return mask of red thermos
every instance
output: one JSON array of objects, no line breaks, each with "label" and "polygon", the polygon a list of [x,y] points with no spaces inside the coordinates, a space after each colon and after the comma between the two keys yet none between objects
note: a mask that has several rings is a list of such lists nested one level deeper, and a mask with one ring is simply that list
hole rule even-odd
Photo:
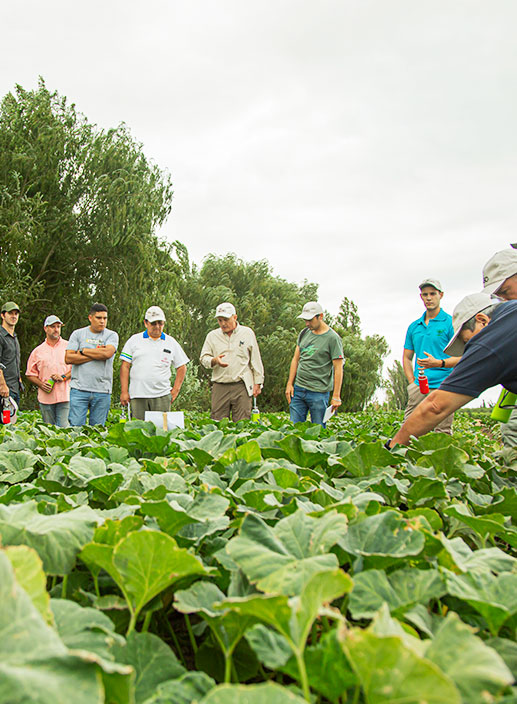
[{"label": "red thermos", "polygon": [[420,369],[418,375],[418,381],[420,392],[423,394],[428,394],[430,391],[429,387],[428,380],[422,369]]}]

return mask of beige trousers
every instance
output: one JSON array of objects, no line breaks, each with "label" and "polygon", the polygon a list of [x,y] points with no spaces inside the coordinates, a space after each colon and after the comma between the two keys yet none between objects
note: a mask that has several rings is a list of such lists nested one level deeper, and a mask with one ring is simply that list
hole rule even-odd
[{"label": "beige trousers", "polygon": [[222,383],[214,382],[212,386],[211,405],[211,418],[215,420],[220,420],[225,417],[230,418],[235,422],[245,419],[250,419],[252,406],[252,397],[248,395],[244,382],[240,381],[231,383]]},{"label": "beige trousers", "polygon": [[[427,395],[421,393],[418,384],[414,383],[408,384],[408,400],[404,415],[404,422],[417,406],[425,399]],[[450,414],[435,427],[434,432],[440,432],[450,434],[452,434],[452,423],[454,414]]]}]

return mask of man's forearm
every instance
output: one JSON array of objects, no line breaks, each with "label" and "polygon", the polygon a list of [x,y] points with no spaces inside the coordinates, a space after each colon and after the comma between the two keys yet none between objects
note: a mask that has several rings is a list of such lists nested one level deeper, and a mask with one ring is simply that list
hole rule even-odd
[{"label": "man's forearm", "polygon": [[414,382],[415,378],[413,360],[405,357],[403,359],[403,370],[407,380],[408,384]]},{"label": "man's forearm", "polygon": [[291,361],[289,372],[289,375],[287,383],[289,385],[293,385],[296,376],[298,364],[298,360],[295,355]]},{"label": "man's forearm", "polygon": [[172,391],[179,393],[185,377],[186,373],[186,365],[181,365],[183,366],[178,367],[176,371],[176,375]]},{"label": "man's forearm", "polygon": [[121,393],[128,393],[129,379],[130,365],[128,362],[122,361],[120,371]]},{"label": "man's forearm", "polygon": [[109,345],[105,347],[91,348],[83,348],[82,351],[83,355],[88,359],[94,361],[104,361],[111,358],[115,353],[115,347]]},{"label": "man's forearm", "polygon": [[[343,378],[343,364],[334,364],[334,386],[332,394],[332,397],[336,399],[340,399],[341,390]],[[341,360],[338,361],[341,362]]]},{"label": "man's forearm", "polygon": [[72,350],[66,350],[65,355],[65,363],[75,365],[83,364],[90,361],[87,357],[81,354],[80,352]]},{"label": "man's forearm", "polygon": [[422,401],[406,420],[392,440],[391,444],[392,448],[395,444],[408,445],[411,436],[419,437],[432,430],[445,418],[456,410],[470,401],[473,397],[437,389]]}]

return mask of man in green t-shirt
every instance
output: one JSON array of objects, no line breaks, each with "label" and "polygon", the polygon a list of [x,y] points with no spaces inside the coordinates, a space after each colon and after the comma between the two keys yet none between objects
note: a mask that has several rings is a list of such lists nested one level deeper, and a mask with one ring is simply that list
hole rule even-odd
[{"label": "man in green t-shirt", "polygon": [[340,394],[343,376],[343,351],[341,337],[323,321],[323,309],[318,302],[307,302],[298,318],[306,320],[306,328],[300,333],[290,367],[289,376],[285,392],[290,408],[290,418],[293,423],[305,421],[309,410],[312,423],[319,423],[325,427],[323,420],[329,401],[329,395],[332,390],[331,405],[334,413],[341,404]]}]

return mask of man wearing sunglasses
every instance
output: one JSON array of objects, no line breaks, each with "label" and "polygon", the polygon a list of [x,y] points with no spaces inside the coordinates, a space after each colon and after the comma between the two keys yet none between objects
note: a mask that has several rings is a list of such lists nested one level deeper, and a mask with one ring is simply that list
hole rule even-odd
[{"label": "man wearing sunglasses", "polygon": [[[186,364],[190,361],[177,341],[163,331],[166,320],[164,312],[159,306],[152,306],[146,310],[144,321],[145,331],[131,336],[124,346],[120,356],[121,362],[120,374],[121,388],[120,402],[125,406],[130,405],[132,418],[144,420],[146,411],[168,412],[179,394],[186,372]],[[171,386],[171,365],[176,369],[174,384]]]}]

